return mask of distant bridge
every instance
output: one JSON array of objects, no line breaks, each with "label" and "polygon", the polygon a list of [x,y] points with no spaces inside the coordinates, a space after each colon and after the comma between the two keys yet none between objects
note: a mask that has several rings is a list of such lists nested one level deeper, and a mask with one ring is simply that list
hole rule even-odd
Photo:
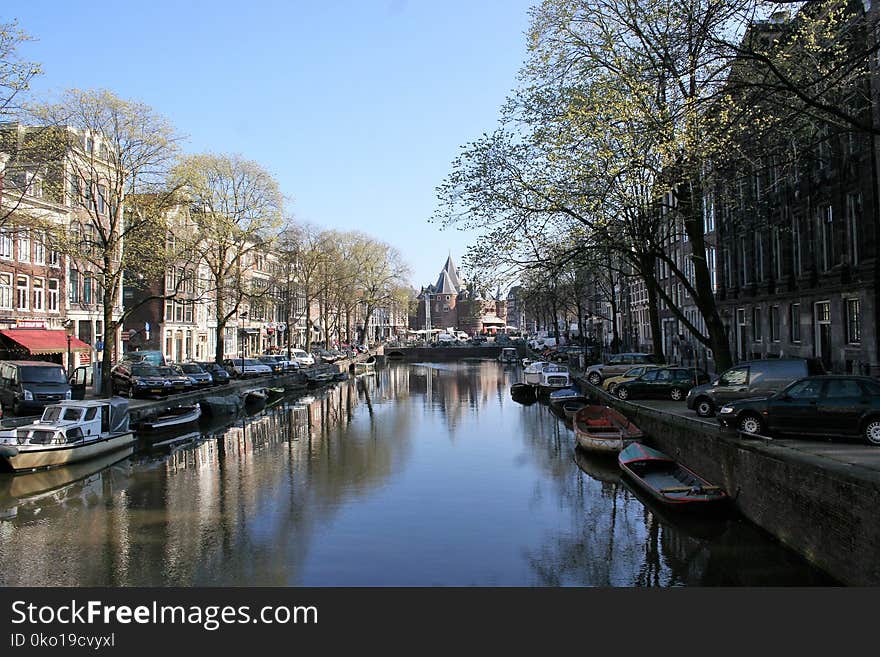
[{"label": "distant bridge", "polygon": [[[387,362],[396,360],[410,362],[420,362],[457,361],[471,359],[497,359],[501,352],[502,347],[497,345],[489,345],[485,346],[422,347],[409,347],[397,348],[385,347],[385,354]],[[521,358],[525,355],[524,347],[520,346],[516,349]]]}]

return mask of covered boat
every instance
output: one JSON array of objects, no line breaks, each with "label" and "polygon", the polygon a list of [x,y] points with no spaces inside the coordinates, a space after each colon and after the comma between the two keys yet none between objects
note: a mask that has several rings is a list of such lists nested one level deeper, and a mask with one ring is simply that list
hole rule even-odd
[{"label": "covered boat", "polygon": [[718,503],[728,500],[728,495],[718,486],[712,485],[701,477],[662,452],[637,442],[625,448],[618,456],[618,461],[623,471],[631,477],[635,483],[657,500],[669,505],[698,507],[711,503]]},{"label": "covered boat", "polygon": [[566,402],[580,401],[586,403],[586,396],[579,390],[573,387],[568,387],[555,390],[549,395],[549,399],[550,403],[562,406]]},{"label": "covered boat", "polygon": [[518,354],[516,348],[508,347],[503,347],[499,356],[499,360],[503,363],[516,363],[518,360]]},{"label": "covered boat", "polygon": [[164,410],[152,416],[138,422],[135,428],[139,431],[157,431],[175,428],[193,423],[198,421],[202,414],[201,408],[199,404],[180,406]]},{"label": "covered boat", "polygon": [[58,466],[91,458],[127,447],[135,440],[129,425],[128,400],[115,397],[110,399],[79,401],[64,401],[47,406],[39,420],[10,430],[0,431],[0,462],[14,472]]},{"label": "covered boat", "polygon": [[637,426],[615,409],[599,405],[586,405],[574,414],[573,423],[577,444],[584,450],[610,453],[619,452],[642,438],[644,434]]},{"label": "covered boat", "polygon": [[549,365],[549,363],[542,361],[535,361],[528,364],[524,369],[523,374],[525,383],[536,386],[540,384],[542,370],[545,365]]}]

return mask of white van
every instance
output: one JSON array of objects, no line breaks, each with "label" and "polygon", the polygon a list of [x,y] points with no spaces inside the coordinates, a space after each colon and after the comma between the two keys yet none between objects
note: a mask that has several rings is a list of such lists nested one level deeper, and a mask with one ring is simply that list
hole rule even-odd
[{"label": "white van", "polygon": [[454,343],[458,340],[452,334],[446,333],[440,333],[437,337],[437,343]]}]

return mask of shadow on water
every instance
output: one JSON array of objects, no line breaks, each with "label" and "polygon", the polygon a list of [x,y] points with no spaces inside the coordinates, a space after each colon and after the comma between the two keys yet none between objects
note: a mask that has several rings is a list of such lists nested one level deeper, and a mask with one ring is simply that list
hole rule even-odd
[{"label": "shadow on water", "polygon": [[280,398],[248,415],[141,438],[135,454],[120,453],[45,473],[0,477],[0,585],[519,585],[650,586],[832,583],[827,578],[734,513],[722,518],[682,519],[644,498],[623,479],[614,459],[602,459],[575,449],[572,431],[542,404],[519,404],[509,394],[521,371],[492,361],[437,365],[397,363],[306,396]]}]

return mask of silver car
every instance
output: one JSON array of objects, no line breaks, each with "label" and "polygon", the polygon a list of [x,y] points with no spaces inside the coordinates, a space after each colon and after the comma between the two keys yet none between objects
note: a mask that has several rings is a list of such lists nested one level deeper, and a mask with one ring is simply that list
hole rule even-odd
[{"label": "silver car", "polygon": [[635,365],[652,364],[657,364],[654,355],[649,353],[636,352],[634,353],[625,353],[615,354],[610,357],[606,363],[589,366],[585,373],[587,380],[592,384],[596,386],[600,385],[604,379],[614,376],[618,376],[623,374]]}]

